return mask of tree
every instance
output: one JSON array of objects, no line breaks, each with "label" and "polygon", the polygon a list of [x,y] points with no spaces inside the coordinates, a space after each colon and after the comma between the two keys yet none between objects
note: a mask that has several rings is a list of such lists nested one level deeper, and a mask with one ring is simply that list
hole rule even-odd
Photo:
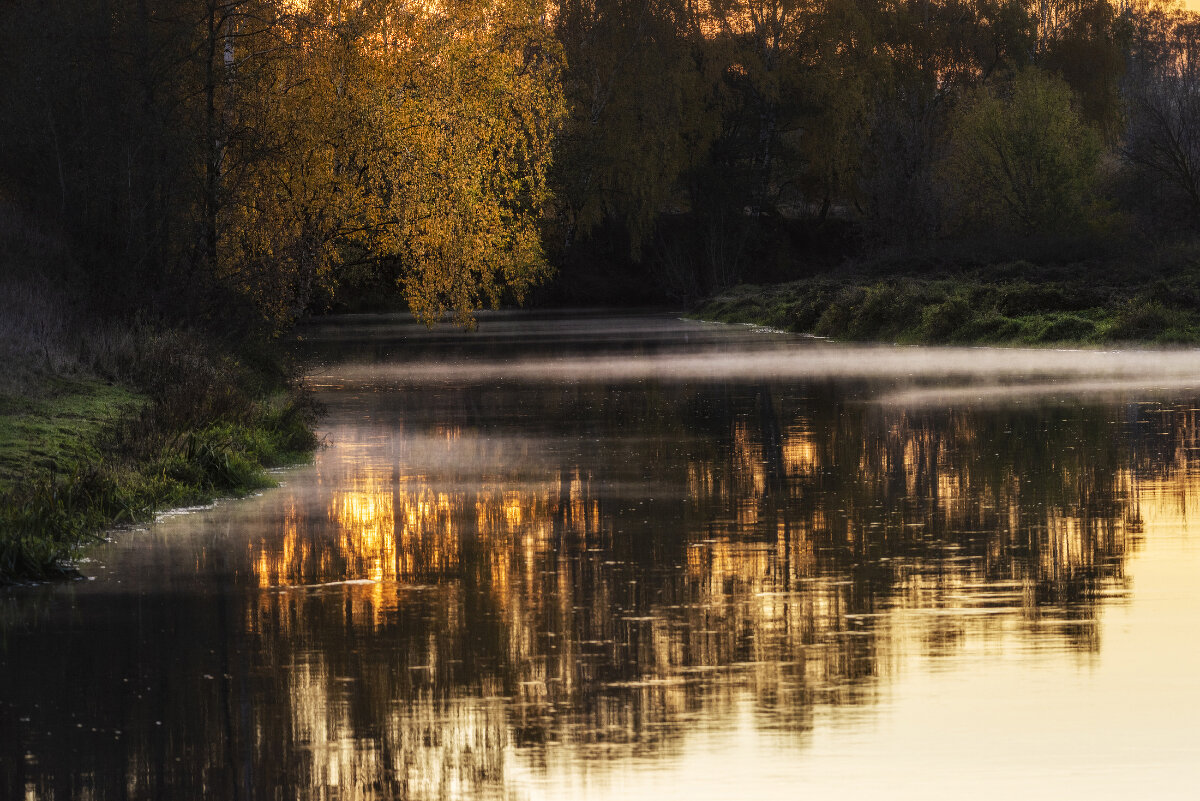
[{"label": "tree", "polygon": [[198,318],[249,303],[272,328],[287,324],[306,308],[316,290],[350,279],[354,266],[369,263],[400,284],[415,314],[430,322],[450,308],[466,323],[473,309],[521,294],[548,272],[539,239],[553,138],[563,114],[559,52],[545,24],[539,0],[467,0],[441,5],[382,0],[88,0],[81,2],[16,0],[0,10],[0,56],[11,80],[0,86],[0,111],[16,123],[0,134],[0,178],[23,202],[62,221],[100,286],[177,313],[199,306]]},{"label": "tree", "polygon": [[1063,80],[1035,68],[1025,68],[1008,83],[986,86],[965,99],[952,124],[950,153],[942,164],[941,178],[948,191],[958,223],[969,228],[1029,236],[1083,232],[1096,206],[1098,171],[1102,147],[1097,132],[1082,120],[1071,91]]},{"label": "tree", "polygon": [[566,250],[606,221],[622,227],[635,257],[653,232],[658,215],[678,198],[683,176],[703,158],[720,124],[721,112],[715,65],[703,42],[688,4],[675,0],[569,0],[558,5],[552,26],[565,54],[564,90],[569,110],[558,144],[556,184],[560,229],[557,236]]},{"label": "tree", "polygon": [[1036,63],[1043,69],[1061,76],[1076,94],[1080,116],[1111,141],[1119,135],[1121,116],[1120,84],[1126,65],[1128,29],[1110,0],[1042,0],[1038,6],[1038,49]]},{"label": "tree", "polygon": [[805,107],[803,99],[804,81],[817,59],[813,35],[819,8],[806,0],[709,0],[705,26],[715,32],[714,38],[723,50],[726,82],[735,98],[734,111],[737,117],[727,123],[725,148],[748,173],[750,196],[744,200],[752,215],[757,215],[770,204],[781,139],[800,135]]},{"label": "tree", "polygon": [[1035,22],[1021,0],[934,0],[930,2],[890,4],[878,10],[874,21],[888,68],[877,70],[857,187],[866,232],[882,243],[912,247],[924,244],[939,228],[942,211],[936,184],[936,167],[943,155],[955,101],[985,83],[1029,64],[1035,39]]},{"label": "tree", "polygon": [[[461,323],[471,324],[471,312],[485,304],[496,305],[505,291],[518,298],[549,270],[540,246],[540,214],[547,200],[552,138],[562,114],[556,47],[537,17],[535,6],[518,0],[458,2],[440,11],[399,2],[315,2],[283,21],[277,38],[286,45],[288,58],[276,60],[246,113],[258,131],[238,158],[243,173],[223,228],[221,270],[269,306],[281,297],[270,276],[280,274],[293,283],[301,300],[314,282],[335,285],[356,265],[374,263],[398,281],[413,313],[431,323],[452,309]],[[297,308],[267,308],[268,313],[286,320]]]},{"label": "tree", "polygon": [[1157,218],[1157,223],[1182,217],[1192,227],[1200,226],[1200,15],[1176,10],[1149,9],[1159,14],[1143,16],[1138,48],[1126,82],[1129,114],[1126,136],[1122,154],[1151,197],[1142,199],[1141,209]]}]

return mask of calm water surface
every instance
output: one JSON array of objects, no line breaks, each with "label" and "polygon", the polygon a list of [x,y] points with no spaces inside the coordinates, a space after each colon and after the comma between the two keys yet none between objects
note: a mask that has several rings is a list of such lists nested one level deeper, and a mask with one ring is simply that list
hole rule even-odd
[{"label": "calm water surface", "polygon": [[280,488],[120,533],[90,554],[80,581],[0,590],[0,797],[38,799],[403,799],[1194,798],[1200,775],[1200,359],[1194,353],[1136,354],[839,347],[760,331],[679,321],[667,315],[499,315],[483,316],[478,334],[424,329],[387,317],[348,317],[306,330],[329,443],[312,466],[282,472]]}]

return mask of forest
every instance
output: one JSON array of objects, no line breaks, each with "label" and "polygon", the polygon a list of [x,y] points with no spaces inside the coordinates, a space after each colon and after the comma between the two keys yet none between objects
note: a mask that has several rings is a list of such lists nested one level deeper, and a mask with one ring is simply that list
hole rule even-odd
[{"label": "forest", "polygon": [[0,574],[45,571],[82,532],[153,508],[256,485],[262,468],[312,448],[312,410],[295,390],[297,371],[282,348],[300,318],[332,311],[409,310],[420,320],[473,327],[478,309],[519,304],[662,304],[710,316],[852,339],[1027,342],[1194,341],[1200,336],[1200,14],[1160,0],[543,0],[0,0],[0,353],[10,367],[0,382]]},{"label": "forest", "polygon": [[772,281],[832,272],[848,258],[936,253],[1049,261],[1190,234],[1200,222],[1200,100],[1195,93],[1200,27],[1196,14],[1160,0],[1117,5],[1104,0],[893,2],[874,0],[565,0],[468,0],[446,4],[377,0],[105,0],[9,3],[0,6],[0,49],[7,79],[0,93],[0,189],[7,250],[31,236],[49,237],[64,253],[28,266],[57,286],[77,287],[104,314],[146,313],[176,321],[229,323],[277,334],[301,315],[387,297],[427,320],[524,299],[539,284],[542,300],[586,298],[618,272],[625,303],[650,300],[689,303],[747,280]]}]

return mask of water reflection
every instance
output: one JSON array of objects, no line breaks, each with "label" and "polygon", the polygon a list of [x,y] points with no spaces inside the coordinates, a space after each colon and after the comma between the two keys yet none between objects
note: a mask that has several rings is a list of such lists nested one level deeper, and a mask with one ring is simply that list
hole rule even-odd
[{"label": "water reflection", "polygon": [[604,787],[600,773],[681,758],[696,732],[773,731],[802,753],[829,717],[849,721],[891,702],[910,671],[973,663],[980,653],[1051,655],[1058,670],[1096,663],[1104,653],[1102,615],[1131,601],[1128,563],[1154,529],[1185,529],[1199,511],[1198,410],[1186,402],[940,406],[876,404],[869,381],[495,384],[488,381],[377,391],[350,388],[326,393],[333,446],[280,490],[128,536],[96,555],[106,569],[97,581],[9,594],[2,601],[0,788],[12,798],[310,797],[393,798],[522,797]]}]

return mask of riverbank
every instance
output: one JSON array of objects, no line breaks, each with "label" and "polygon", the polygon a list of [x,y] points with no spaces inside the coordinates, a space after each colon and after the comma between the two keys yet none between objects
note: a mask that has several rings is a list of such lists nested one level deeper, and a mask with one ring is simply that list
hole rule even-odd
[{"label": "riverbank", "polygon": [[699,319],[756,325],[850,341],[881,341],[907,344],[1084,345],[1124,342],[1164,345],[1200,342],[1200,244],[1157,249],[1140,259],[1130,257],[1046,266],[1021,261],[963,267],[935,260],[885,261],[849,265],[835,273],[776,285],[742,285],[706,300],[690,315]]},{"label": "riverbank", "polygon": [[266,469],[307,460],[318,444],[312,429],[316,411],[281,358],[272,353],[237,354],[194,333],[145,325],[123,326],[74,323],[30,348],[11,335],[0,342],[10,369],[0,384],[0,583],[63,575],[81,546],[114,525],[149,519],[159,510],[244,494],[273,484]]}]

